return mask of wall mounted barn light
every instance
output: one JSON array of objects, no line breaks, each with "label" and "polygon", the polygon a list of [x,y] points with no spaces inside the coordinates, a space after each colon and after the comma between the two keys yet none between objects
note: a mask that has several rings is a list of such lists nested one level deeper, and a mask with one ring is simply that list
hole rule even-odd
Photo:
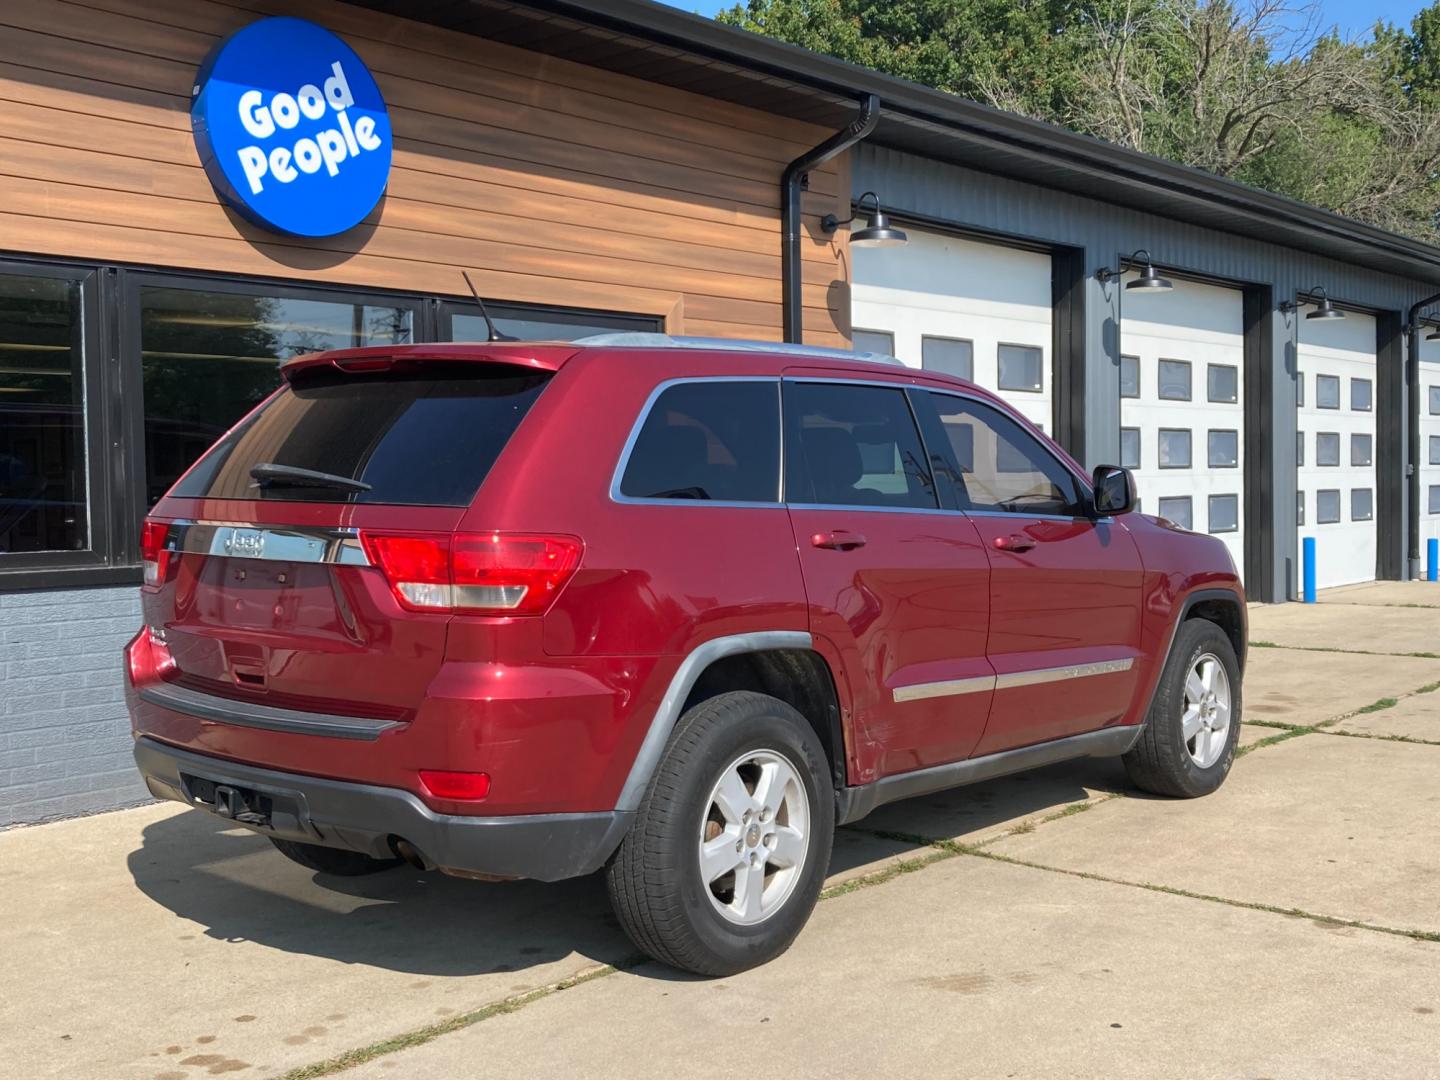
[{"label": "wall mounted barn light", "polygon": [[1327,320],[1342,320],[1346,317],[1343,311],[1335,307],[1326,290],[1319,285],[1301,293],[1297,301],[1285,301],[1280,306],[1281,310],[1287,312],[1297,311],[1301,305],[1313,305],[1316,310],[1307,313],[1305,317],[1308,320],[1322,319]]},{"label": "wall mounted barn light", "polygon": [[[874,247],[901,247],[909,241],[905,232],[891,225],[875,193],[867,191],[855,202],[856,210],[863,210],[866,198],[874,200],[874,211],[869,215],[865,227],[851,232],[849,240],[851,246]],[[847,225],[856,220],[859,215],[855,214],[842,222],[833,213],[822,218],[821,227],[826,234],[833,234],[840,226]]]},{"label": "wall mounted barn light", "polygon": [[1121,277],[1128,271],[1137,268],[1143,268],[1141,275],[1136,279],[1125,284],[1126,291],[1153,292],[1169,291],[1173,289],[1172,282],[1156,274],[1150,254],[1144,249],[1138,249],[1129,257],[1121,260],[1119,270],[1113,270],[1108,267],[1103,267],[1094,274],[1103,285]]}]

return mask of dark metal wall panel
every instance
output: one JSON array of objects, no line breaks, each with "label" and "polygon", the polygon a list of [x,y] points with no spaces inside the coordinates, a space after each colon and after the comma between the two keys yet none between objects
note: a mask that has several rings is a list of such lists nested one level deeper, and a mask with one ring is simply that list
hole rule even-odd
[{"label": "dark metal wall panel", "polygon": [[[1272,358],[1248,377],[1247,391],[1263,409],[1247,418],[1267,439],[1266,452],[1251,457],[1260,472],[1247,476],[1248,486],[1268,495],[1266,521],[1259,531],[1267,550],[1247,560],[1247,577],[1264,592],[1255,599],[1278,600],[1296,595],[1296,314],[1278,311],[1279,304],[1319,284],[1337,301],[1375,314],[1382,323],[1397,327],[1410,305],[1434,292],[1433,286],[1331,258],[1216,229],[869,144],[854,151],[852,191],[876,190],[887,209],[964,229],[1080,250],[1085,270],[1083,345],[1084,374],[1073,381],[1086,387],[1082,421],[1068,425],[1076,435],[1068,447],[1089,467],[1119,458],[1118,374],[1123,290],[1096,282],[1093,273],[1139,248],[1147,248],[1163,271],[1242,288],[1253,296],[1257,288],[1270,290],[1270,307],[1263,313],[1248,303],[1247,354]],[[1406,507],[1390,495],[1376,508],[1396,519],[1383,528],[1381,564],[1387,575],[1395,572],[1391,536],[1403,536]],[[1398,340],[1378,353],[1380,385],[1402,385],[1404,352]],[[1392,455],[1387,467],[1403,478],[1405,463]]]}]

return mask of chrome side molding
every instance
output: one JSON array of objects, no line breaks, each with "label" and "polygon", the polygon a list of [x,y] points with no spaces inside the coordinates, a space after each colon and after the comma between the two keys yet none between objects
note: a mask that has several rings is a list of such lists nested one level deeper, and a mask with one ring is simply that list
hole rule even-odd
[{"label": "chrome side molding", "polygon": [[997,676],[984,676],[907,685],[893,689],[893,699],[896,703],[995,690],[1001,690],[1122,672],[1132,669],[1134,661],[1132,657],[1075,665],[1028,670]]},{"label": "chrome side molding", "polygon": [[261,526],[211,521],[178,521],[171,524],[167,545],[171,550],[186,553],[245,559],[366,566],[370,565],[358,537],[358,530],[351,528],[320,528]]}]

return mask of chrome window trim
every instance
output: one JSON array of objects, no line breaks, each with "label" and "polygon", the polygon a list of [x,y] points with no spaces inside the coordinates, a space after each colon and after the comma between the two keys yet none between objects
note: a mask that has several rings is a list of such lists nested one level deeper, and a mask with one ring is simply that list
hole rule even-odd
[{"label": "chrome window trim", "polygon": [[[644,402],[622,448],[609,488],[610,501],[620,504],[676,507],[680,505],[735,508],[783,509],[784,456],[783,403],[780,398],[780,376],[696,375],[667,379],[656,385]],[[626,496],[620,491],[623,478],[639,436],[659,397],[672,386],[693,383],[772,383],[776,386],[778,437],[778,471],[775,501],[694,500]]]},{"label": "chrome window trim", "polygon": [[[611,481],[609,495],[612,502],[625,505],[709,507],[748,509],[767,509],[876,512],[992,517],[1106,524],[1114,523],[1114,516],[1070,515],[1000,511],[962,510],[938,506],[932,508],[789,502],[784,489],[786,450],[783,395],[779,401],[780,431],[779,502],[765,502],[639,498],[621,495],[619,486],[641,429],[660,394],[673,385],[698,382],[775,382],[780,396],[784,383],[821,383],[868,386],[904,390],[911,389],[949,396],[994,409],[1024,427],[1023,418],[1012,412],[1001,402],[989,401],[960,390],[935,386],[915,378],[873,379],[838,376],[797,374],[776,376],[748,375],[681,376],[660,382],[648,395],[626,440]],[[1092,483],[1049,449],[1044,440],[1036,439],[1042,450],[1078,483],[1082,494]]]},{"label": "chrome window trim", "polygon": [[263,526],[241,522],[182,519],[171,522],[166,544],[168,550],[182,553],[266,561],[365,566],[371,565],[360,542],[358,529],[345,527]]},{"label": "chrome window trim", "polygon": [[893,700],[898,703],[948,696],[958,696],[978,692],[997,691],[1125,672],[1133,668],[1134,656],[1074,665],[1031,669],[999,675],[982,676],[913,684],[894,688],[892,692]]}]

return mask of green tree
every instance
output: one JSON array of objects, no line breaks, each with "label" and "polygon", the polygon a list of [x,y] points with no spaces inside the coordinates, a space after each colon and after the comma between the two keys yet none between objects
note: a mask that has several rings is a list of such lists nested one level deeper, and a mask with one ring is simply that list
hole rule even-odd
[{"label": "green tree", "polygon": [[851,0],[750,0],[717,16],[722,21],[960,95],[1241,180],[1389,228],[1435,241],[1440,191],[1440,1],[1418,13],[1408,30],[1378,24],[1367,41],[1347,42],[1322,23],[1318,6],[1294,8],[1284,0],[902,0],[889,4]]}]

